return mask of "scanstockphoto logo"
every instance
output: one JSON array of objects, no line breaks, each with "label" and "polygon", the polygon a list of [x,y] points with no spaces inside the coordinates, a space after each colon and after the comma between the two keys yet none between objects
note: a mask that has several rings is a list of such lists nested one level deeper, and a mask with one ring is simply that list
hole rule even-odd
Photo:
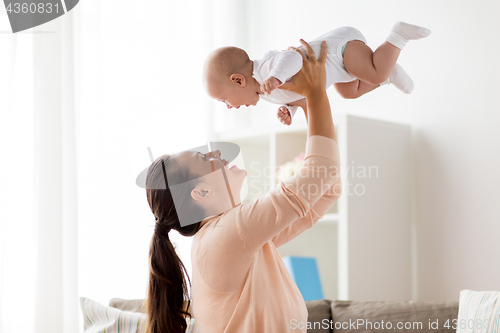
[{"label": "scanstockphoto logo", "polygon": [[13,33],[15,33],[38,26],[53,20],[65,14],[73,9],[78,4],[79,0],[47,0],[43,1],[25,0],[17,1],[7,0],[3,0]]}]

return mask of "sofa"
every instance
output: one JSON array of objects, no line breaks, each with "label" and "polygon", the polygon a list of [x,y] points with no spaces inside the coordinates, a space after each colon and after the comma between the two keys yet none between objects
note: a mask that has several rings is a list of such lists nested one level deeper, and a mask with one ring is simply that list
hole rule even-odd
[{"label": "sofa", "polygon": [[[403,332],[408,333],[413,332],[417,333],[428,332],[456,332],[456,325],[459,302],[451,301],[380,301],[374,302],[318,300],[316,301],[305,301],[309,315],[307,323],[300,323],[292,320],[289,324],[291,328],[297,328],[307,324],[307,333],[337,333],[360,332],[391,332],[396,333]],[[144,312],[142,308],[143,300],[128,300],[115,298],[110,300],[110,306],[125,311]]]}]

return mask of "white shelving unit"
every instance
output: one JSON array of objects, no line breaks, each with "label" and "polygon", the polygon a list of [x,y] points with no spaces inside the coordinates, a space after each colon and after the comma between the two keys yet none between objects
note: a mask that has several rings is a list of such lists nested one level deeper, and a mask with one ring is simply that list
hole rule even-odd
[{"label": "white shelving unit", "polygon": [[[411,300],[411,127],[405,125],[347,115],[335,116],[335,123],[341,158],[341,173],[343,185],[343,193],[341,197],[315,226],[278,249],[281,255],[312,256],[317,259],[324,295],[328,299],[336,299],[368,301],[373,300]],[[249,193],[245,202],[265,193],[276,185],[276,167],[290,161],[305,149],[307,135],[306,124],[300,121],[290,126],[267,124],[249,127],[235,131],[217,133],[216,140],[234,142],[241,147],[247,172]]]}]

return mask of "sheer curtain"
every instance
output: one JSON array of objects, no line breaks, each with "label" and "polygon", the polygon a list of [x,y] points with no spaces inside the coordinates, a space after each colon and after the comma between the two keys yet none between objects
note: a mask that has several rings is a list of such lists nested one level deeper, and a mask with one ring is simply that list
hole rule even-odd
[{"label": "sheer curtain", "polygon": [[24,322],[30,329],[34,324],[35,263],[34,206],[34,189],[33,185],[34,171],[34,118],[32,100],[33,93],[32,62],[32,35],[12,35],[5,8],[0,8],[0,77],[0,151],[2,155],[0,166],[0,312],[0,332],[13,332],[18,331],[17,323]]},{"label": "sheer curtain", "polygon": [[[135,185],[135,177],[151,163],[147,147],[151,148],[154,158],[166,153],[173,153],[206,143],[211,137],[214,126],[212,114],[213,102],[206,96],[201,79],[203,62],[209,51],[218,44],[229,44],[238,28],[231,24],[238,20],[232,14],[237,7],[230,1],[213,1],[199,0],[186,2],[176,1],[150,0],[133,5],[123,6],[120,0],[96,1],[81,1],[78,59],[79,94],[77,98],[79,107],[77,114],[79,242],[79,294],[105,304],[113,297],[130,298],[145,298],[147,285],[149,242],[153,232],[154,220],[146,200],[145,190]],[[187,269],[191,271],[190,249],[192,239],[181,236],[173,230],[170,237],[177,246],[177,250]]]},{"label": "sheer curtain", "polygon": [[[140,9],[117,0],[102,1],[87,0],[62,17],[29,31],[13,35],[2,5],[0,11],[0,150],[2,154],[0,175],[0,332],[69,332],[82,331],[81,313],[78,307],[78,296],[85,296],[106,304],[112,297],[143,298],[146,293],[148,270],[148,250],[154,224],[146,199],[145,191],[135,185],[135,178],[150,162],[148,146],[155,157],[203,144],[212,139],[214,128],[234,124],[235,117],[213,117],[214,112],[224,108],[207,98],[201,82],[201,72],[205,55],[215,47],[242,41],[245,25],[240,19],[246,8],[246,2],[196,0],[188,2],[150,0],[139,3]],[[187,268],[191,272],[190,249],[192,239],[183,237],[173,231],[172,237]]]},{"label": "sheer curtain", "polygon": [[1,71],[0,80],[0,144],[2,155],[0,196],[2,205],[0,211],[0,332],[71,332],[78,329],[77,277],[76,272],[76,230],[74,172],[73,110],[72,96],[73,92],[71,33],[71,16],[67,17],[23,33],[12,34],[7,17],[3,12],[0,16]]}]

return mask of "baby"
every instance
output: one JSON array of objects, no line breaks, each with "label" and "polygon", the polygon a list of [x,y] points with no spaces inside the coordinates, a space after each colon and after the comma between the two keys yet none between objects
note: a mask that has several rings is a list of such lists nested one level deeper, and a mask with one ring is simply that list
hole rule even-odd
[{"label": "baby", "polygon": [[[367,45],[366,39],[357,29],[350,27],[340,27],[323,35],[308,43],[319,57],[322,41],[326,41],[327,48],[326,75],[327,87],[333,84],[340,95],[345,98],[357,98],[382,85],[392,84],[405,93],[410,94],[414,87],[413,82],[404,70],[396,62],[401,51],[409,40],[418,39],[429,36],[431,30],[399,21],[393,27],[383,44],[373,52]],[[212,52],[205,61],[203,76],[205,88],[210,96],[226,104],[228,108],[238,108],[243,105],[247,106],[256,105],[260,98],[276,104],[280,104],[277,115],[282,123],[289,125],[298,107],[305,105],[303,96],[286,90],[276,89],[294,76],[302,67],[302,56],[292,48],[281,52],[273,50],[266,53],[262,59],[252,61],[244,50],[236,47],[222,47]],[[304,47],[299,47],[300,52]]]}]

